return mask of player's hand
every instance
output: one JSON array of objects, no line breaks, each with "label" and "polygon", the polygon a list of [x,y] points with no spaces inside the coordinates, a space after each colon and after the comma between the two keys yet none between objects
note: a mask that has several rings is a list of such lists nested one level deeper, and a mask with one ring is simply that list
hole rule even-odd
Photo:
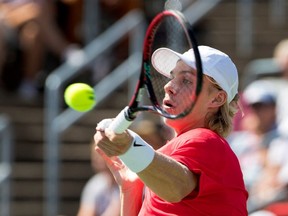
[{"label": "player's hand", "polygon": [[94,140],[97,147],[101,149],[106,155],[110,157],[113,156],[118,156],[123,154],[128,150],[131,145],[133,138],[129,133],[130,132],[126,131],[125,132],[121,134],[117,134],[112,131],[108,128],[110,124],[113,120],[111,119],[104,119],[98,124],[96,128],[96,132],[94,136]]}]

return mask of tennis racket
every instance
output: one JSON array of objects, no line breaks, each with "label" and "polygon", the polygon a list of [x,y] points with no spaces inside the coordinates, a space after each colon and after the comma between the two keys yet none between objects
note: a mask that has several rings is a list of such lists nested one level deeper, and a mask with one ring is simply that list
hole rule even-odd
[{"label": "tennis racket", "polygon": [[[180,11],[174,10],[164,10],[164,11],[155,16],[148,27],[145,35],[143,47],[142,66],[140,75],[134,94],[127,107],[124,108],[112,122],[109,126],[109,128],[116,133],[122,133],[127,129],[136,117],[138,112],[144,111],[148,111],[156,113],[166,118],[173,119],[182,118],[191,112],[196,102],[202,86],[202,65],[197,43],[191,26]],[[157,55],[157,59],[153,58],[152,56],[155,50],[164,47],[182,54],[190,49],[193,51],[195,62],[195,69],[196,73],[193,79],[193,83],[189,85],[189,88],[181,89],[181,91],[187,91],[185,95],[181,100],[185,105],[185,108],[179,112],[168,111],[171,104],[166,103],[164,107],[165,88],[172,79],[170,76],[171,65],[168,56],[165,56],[165,52],[161,55]],[[167,70],[164,63],[161,68],[162,73],[159,73],[154,67],[152,61],[166,61]],[[172,67],[175,67],[176,61]]]}]

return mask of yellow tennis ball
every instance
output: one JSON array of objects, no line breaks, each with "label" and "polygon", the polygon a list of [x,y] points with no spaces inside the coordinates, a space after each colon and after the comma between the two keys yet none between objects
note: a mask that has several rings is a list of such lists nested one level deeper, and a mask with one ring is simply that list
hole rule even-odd
[{"label": "yellow tennis ball", "polygon": [[90,86],[84,83],[76,83],[69,85],[66,89],[64,93],[64,99],[66,103],[68,106],[76,111],[80,112],[84,112],[88,111],[92,109],[96,103],[94,89]]}]

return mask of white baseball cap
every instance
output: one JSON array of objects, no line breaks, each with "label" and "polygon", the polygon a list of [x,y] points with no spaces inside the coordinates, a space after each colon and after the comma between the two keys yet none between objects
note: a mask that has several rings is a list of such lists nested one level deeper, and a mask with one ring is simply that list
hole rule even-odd
[{"label": "white baseball cap", "polygon": [[250,105],[258,103],[269,104],[275,104],[276,102],[276,96],[273,90],[274,89],[273,84],[267,80],[256,80],[251,83],[244,89],[243,93],[243,97],[245,102]]},{"label": "white baseball cap", "polygon": [[[217,83],[227,94],[228,99],[227,100],[229,104],[238,92],[238,75],[237,68],[228,55],[214,48],[207,46],[198,46],[199,52],[201,57],[203,72],[203,74],[213,78]],[[189,50],[183,54],[178,53],[170,49],[166,48],[160,48],[155,50],[152,56],[152,64],[157,71],[167,77],[170,77],[170,72],[175,68],[177,61],[181,59],[183,61],[192,68],[196,69],[196,65],[195,60],[193,49]]]}]

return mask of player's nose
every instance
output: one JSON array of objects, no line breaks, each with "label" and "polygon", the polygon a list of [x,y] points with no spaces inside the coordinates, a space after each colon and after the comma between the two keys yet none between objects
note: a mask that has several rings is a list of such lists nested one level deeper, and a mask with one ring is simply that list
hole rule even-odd
[{"label": "player's nose", "polygon": [[164,87],[165,92],[169,94],[176,94],[177,92],[178,87],[177,86],[174,79],[173,79],[169,81]]}]

